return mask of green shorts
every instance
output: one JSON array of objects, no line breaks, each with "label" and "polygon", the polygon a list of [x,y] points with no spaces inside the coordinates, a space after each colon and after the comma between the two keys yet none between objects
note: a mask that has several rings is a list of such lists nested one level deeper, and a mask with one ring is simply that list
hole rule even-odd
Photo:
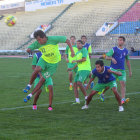
[{"label": "green shorts", "polygon": [[88,70],[80,70],[82,71],[78,71],[75,76],[74,81],[75,82],[82,82],[82,83],[89,77],[90,73],[90,71]]},{"label": "green shorts", "polygon": [[[49,85],[53,85],[53,82],[51,77],[50,77],[46,79],[44,84],[42,85],[41,90],[43,86],[45,86],[45,90]],[[40,78],[38,77],[37,77],[34,82],[34,89],[39,82]]]},{"label": "green shorts", "polygon": [[117,72],[121,72],[122,74],[122,76],[120,76],[113,74],[113,76],[117,79],[115,80],[121,81],[125,81],[126,83],[126,74],[125,70],[113,69],[112,67],[111,70]]},{"label": "green shorts", "polygon": [[38,62],[37,65],[38,67],[39,65],[42,69],[41,73],[44,78],[47,79],[53,75],[56,71],[58,64],[58,63],[53,64],[51,63],[46,62],[42,57],[41,57]]},{"label": "green shorts", "polygon": [[[67,63],[67,66],[68,68],[72,68],[76,65],[78,64],[75,63]],[[78,69],[78,67],[77,67],[71,71],[77,73]]]},{"label": "green shorts", "polygon": [[103,83],[98,83],[94,86],[92,90],[100,92],[102,91],[107,87],[114,88],[112,87],[117,87],[117,85],[116,81],[112,81],[110,82],[105,84]]}]

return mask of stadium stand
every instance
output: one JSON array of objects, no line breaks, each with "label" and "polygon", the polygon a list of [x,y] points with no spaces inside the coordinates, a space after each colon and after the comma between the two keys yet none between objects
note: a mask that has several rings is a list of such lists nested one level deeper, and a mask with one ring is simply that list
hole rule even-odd
[{"label": "stadium stand", "polygon": [[[0,22],[0,34],[1,38],[0,39],[1,45],[0,49],[15,49],[19,47],[20,45],[25,43],[28,39],[27,37],[33,32],[35,28],[42,24],[47,23],[47,24],[54,20],[53,27],[53,29],[48,32],[47,35],[65,35],[69,38],[71,35],[75,35],[78,40],[83,34],[87,36],[89,42],[93,43],[94,49],[100,49],[106,50],[112,47],[116,42],[116,40],[118,36],[110,34],[104,37],[96,37],[95,34],[97,30],[101,27],[104,22],[116,21],[120,16],[123,12],[124,13],[133,5],[135,1],[133,0],[112,0],[102,0],[98,1],[94,0],[87,0],[89,1],[84,1],[75,3],[66,11],[65,11],[61,17],[57,18],[57,15],[64,10],[67,6],[67,5],[60,6],[58,7],[51,7],[44,10],[39,10],[35,12],[29,12],[25,13],[21,12],[14,14],[17,18],[19,23],[15,26],[11,28],[6,26],[4,22]],[[138,40],[139,34],[135,37],[134,41],[140,40]],[[65,47],[63,43],[60,47]],[[26,46],[21,49],[26,49]],[[136,48],[138,43],[135,43],[136,46]],[[131,38],[131,36],[127,38]]]},{"label": "stadium stand", "polygon": [[[63,5],[56,8],[57,7],[50,7],[46,9],[40,10],[38,10],[34,12],[20,12],[13,14],[17,19],[17,23],[16,25],[12,27],[8,27],[4,22],[4,18],[0,23],[0,50],[12,50],[17,48],[26,41],[28,40],[28,37],[39,25],[46,24],[50,23],[58,14],[59,13],[64,10],[67,6],[68,5]],[[5,17],[7,16],[6,14]]]},{"label": "stadium stand", "polygon": [[114,30],[109,33],[111,34],[109,34],[104,37],[95,37],[94,43],[96,44],[96,48],[98,48],[102,49],[106,48],[107,51],[111,46],[116,45],[116,41],[117,37],[121,35],[125,36],[127,41],[126,42],[126,46],[130,49],[132,47],[139,51],[140,50],[139,46],[140,46],[140,14],[140,1],[135,1],[117,20],[119,24],[118,25]]}]

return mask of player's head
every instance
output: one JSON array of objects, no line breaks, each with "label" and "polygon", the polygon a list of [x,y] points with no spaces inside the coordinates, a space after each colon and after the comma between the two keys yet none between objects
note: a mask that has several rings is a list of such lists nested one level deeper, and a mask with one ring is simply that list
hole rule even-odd
[{"label": "player's head", "polygon": [[78,49],[82,49],[83,48],[83,44],[82,40],[78,40],[77,43],[77,47]]},{"label": "player's head", "polygon": [[71,43],[74,44],[75,44],[76,38],[75,36],[71,36],[70,39]]},{"label": "player's head", "polygon": [[104,62],[101,60],[97,60],[95,63],[96,68],[97,72],[101,73],[104,69]]},{"label": "player's head", "polygon": [[125,40],[126,40],[124,36],[119,36],[118,41],[118,46],[123,46],[125,42]]},{"label": "player's head", "polygon": [[39,31],[35,31],[34,34],[35,39],[39,42],[39,44],[43,45],[44,44],[47,42],[47,38],[45,33],[41,30],[37,30]]},{"label": "player's head", "polygon": [[83,42],[83,44],[85,44],[87,40],[87,38],[84,34],[83,36],[82,34],[81,39]]}]

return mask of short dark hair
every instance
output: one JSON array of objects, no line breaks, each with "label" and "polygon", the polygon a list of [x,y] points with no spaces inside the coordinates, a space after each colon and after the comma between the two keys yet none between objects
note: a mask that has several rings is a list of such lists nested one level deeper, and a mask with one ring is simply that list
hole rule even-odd
[{"label": "short dark hair", "polygon": [[104,66],[104,62],[101,60],[97,60],[95,63],[95,65],[100,65],[101,67]]},{"label": "short dark hair", "polygon": [[72,38],[76,39],[76,37],[75,36],[71,36],[70,39]]},{"label": "short dark hair", "polygon": [[82,34],[81,39],[84,37],[87,39],[87,38],[84,34],[83,36]]},{"label": "short dark hair", "polygon": [[39,35],[40,38],[42,38],[46,37],[46,35],[42,30],[38,30],[34,32],[34,36],[36,39]]},{"label": "short dark hair", "polygon": [[126,40],[124,36],[119,36],[119,38],[122,38],[125,43],[125,39]]},{"label": "short dark hair", "polygon": [[77,40],[77,42],[81,42],[79,43],[83,44],[83,41],[81,40]]}]

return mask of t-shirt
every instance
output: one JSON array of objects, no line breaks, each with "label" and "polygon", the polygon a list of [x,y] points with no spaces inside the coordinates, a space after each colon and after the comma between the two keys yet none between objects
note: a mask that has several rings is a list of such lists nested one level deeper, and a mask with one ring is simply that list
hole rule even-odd
[{"label": "t-shirt", "polygon": [[91,44],[87,43],[84,44],[86,45],[82,46],[87,49],[88,53],[88,54],[92,53]]},{"label": "t-shirt", "polygon": [[[68,45],[66,48],[65,54],[69,55],[68,56],[69,63],[72,63],[73,60],[75,60],[75,56],[73,57],[71,57],[71,51]],[[72,46],[75,54],[78,52],[78,49],[76,45],[74,45]]]},{"label": "t-shirt", "polygon": [[67,39],[66,36],[48,36],[47,39],[48,37],[46,44],[41,45],[41,44],[38,43],[38,41],[36,41],[28,47],[28,48],[32,50],[37,49],[39,49],[42,53],[42,57],[46,62],[56,64],[54,63],[58,63],[60,60],[60,55],[58,43],[65,43]]},{"label": "t-shirt", "polygon": [[42,55],[42,53],[40,52],[38,52],[34,54],[33,58],[32,65],[36,65],[38,63],[39,59]]},{"label": "t-shirt", "polygon": [[111,68],[108,66],[104,66],[104,71],[101,73],[97,72],[96,68],[92,70],[92,77],[98,77],[98,83],[104,83],[105,84],[115,80],[115,78],[112,73],[109,73],[108,70],[109,69]]},{"label": "t-shirt", "polygon": [[111,55],[113,59],[114,58],[117,62],[117,64],[114,64],[111,60],[111,64],[110,67],[112,67],[114,69],[118,69],[125,70],[125,59],[129,60],[127,59],[129,59],[128,52],[129,51],[125,48],[121,49],[117,47],[114,47],[105,55],[110,57]]},{"label": "t-shirt", "polygon": [[87,70],[91,71],[91,66],[89,57],[88,52],[85,48],[83,48],[77,52],[76,55],[76,60],[79,60],[83,58],[86,58],[86,61],[82,62],[79,62],[77,63],[78,67],[78,71],[83,70]]},{"label": "t-shirt", "polygon": [[[42,55],[42,53],[40,52],[38,52],[34,54],[32,64],[33,65],[37,66],[35,65],[37,64],[39,60]],[[37,77],[40,77],[38,73]]]}]

